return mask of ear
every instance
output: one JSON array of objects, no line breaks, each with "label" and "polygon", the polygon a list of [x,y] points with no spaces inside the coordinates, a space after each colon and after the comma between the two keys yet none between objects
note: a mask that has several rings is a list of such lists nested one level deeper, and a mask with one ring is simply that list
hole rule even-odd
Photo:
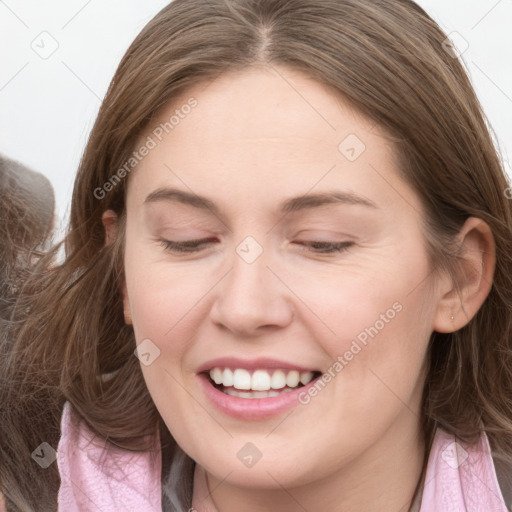
[{"label": "ear", "polygon": [[[112,210],[106,210],[102,215],[102,221],[105,231],[105,246],[113,243],[117,235],[118,218],[116,213]],[[125,323],[128,325],[132,325],[132,320],[125,279],[123,279],[122,288],[122,296],[124,313]]]},{"label": "ear", "polygon": [[453,276],[446,276],[440,289],[441,294],[434,319],[433,331],[444,333],[454,332],[465,326],[475,316],[491,290],[495,267],[495,243],[490,226],[481,219],[471,217],[466,220],[456,239],[461,246],[460,264],[462,272],[462,281],[460,285],[460,299],[454,286]]},{"label": "ear", "polygon": [[116,236],[117,230],[117,224],[118,218],[116,213],[112,210],[105,210],[102,215],[102,221],[105,231],[105,245],[108,245],[114,242]]}]

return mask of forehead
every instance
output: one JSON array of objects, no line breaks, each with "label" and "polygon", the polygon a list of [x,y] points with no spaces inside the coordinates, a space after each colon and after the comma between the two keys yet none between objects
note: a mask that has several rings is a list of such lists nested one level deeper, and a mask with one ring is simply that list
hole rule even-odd
[{"label": "forehead", "polygon": [[[306,148],[310,140],[326,149],[335,145],[340,134],[346,130],[365,130],[371,127],[375,128],[375,123],[367,119],[346,104],[338,93],[300,71],[284,66],[257,66],[238,71],[229,71],[212,80],[196,84],[182,93],[161,110],[154,124],[167,121],[174,110],[186,104],[189,98],[194,97],[198,104],[186,118],[189,126],[202,129],[198,134],[205,145],[212,139],[222,138],[223,145],[236,145],[242,139],[262,144],[278,140],[280,145],[287,143],[296,149],[300,141]],[[205,130],[205,124],[209,122],[214,123]]]},{"label": "forehead", "polygon": [[137,186],[129,186],[129,194],[139,205],[156,187],[171,186],[209,197],[213,192],[226,195],[235,203],[242,197],[246,207],[260,207],[263,203],[305,193],[310,189],[321,192],[330,188],[344,188],[352,192],[358,191],[369,197],[376,190],[384,201],[397,199],[397,181],[395,152],[385,134],[376,124],[353,109],[334,91],[299,71],[286,67],[272,66],[225,73],[213,80],[199,83],[187,89],[166,105],[149,125],[140,140],[141,145],[149,136],[156,144],[138,164],[130,179]]}]

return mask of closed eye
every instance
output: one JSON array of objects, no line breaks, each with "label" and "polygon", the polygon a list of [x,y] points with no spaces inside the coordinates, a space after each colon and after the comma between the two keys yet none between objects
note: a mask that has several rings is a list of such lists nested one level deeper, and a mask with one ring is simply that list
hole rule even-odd
[{"label": "closed eye", "polygon": [[189,253],[198,252],[202,249],[200,247],[205,244],[208,245],[211,239],[200,239],[196,240],[190,240],[182,242],[178,242],[167,240],[161,240],[161,244],[163,245],[165,249],[171,252],[182,253]]},{"label": "closed eye", "polygon": [[[309,241],[307,242],[297,242],[305,250],[315,253],[324,254],[341,253],[349,249],[355,243],[351,241],[336,242],[326,241]],[[168,240],[161,240],[161,243],[167,251],[174,253],[191,253],[200,252],[206,245],[210,245],[212,239],[199,239],[195,240],[190,240],[181,242],[177,242]]]},{"label": "closed eye", "polygon": [[304,245],[314,252],[327,254],[332,253],[341,253],[345,251],[355,243],[351,241],[336,242],[320,241],[310,241],[308,242],[302,242],[301,245]]}]

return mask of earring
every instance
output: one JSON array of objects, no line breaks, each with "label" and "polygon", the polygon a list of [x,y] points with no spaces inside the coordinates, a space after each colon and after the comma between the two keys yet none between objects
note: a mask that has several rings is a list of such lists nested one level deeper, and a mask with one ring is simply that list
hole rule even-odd
[{"label": "earring", "polygon": [[451,314],[450,319],[453,323],[454,320],[454,318],[453,314]]}]

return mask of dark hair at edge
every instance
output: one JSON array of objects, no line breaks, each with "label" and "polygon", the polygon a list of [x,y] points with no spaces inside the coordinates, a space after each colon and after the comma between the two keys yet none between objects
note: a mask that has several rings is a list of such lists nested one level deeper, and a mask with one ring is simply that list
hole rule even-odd
[{"label": "dark hair at edge", "polygon": [[[511,486],[509,469],[512,465],[512,349],[512,219],[510,203],[503,192],[509,186],[485,116],[461,62],[442,50],[446,35],[422,9],[410,0],[176,0],[160,11],[144,28],[124,55],[109,87],[80,163],[73,192],[69,230],[64,241],[66,261],[56,262],[58,245],[41,261],[19,296],[19,306],[13,322],[17,332],[13,351],[2,361],[8,434],[2,441],[1,470],[8,510],[55,509],[59,477],[55,463],[44,471],[30,460],[30,453],[43,439],[56,447],[63,403],[67,399],[95,433],[128,450],[149,450],[145,435],[159,430],[162,446],[162,483],[168,479],[171,458],[180,459],[183,469],[170,475],[175,496],[163,496],[163,510],[186,510],[191,504],[191,483],[194,462],[176,445],[151,399],[136,357],[133,328],[124,324],[120,285],[122,281],[126,178],[99,200],[92,191],[102,187],[131,156],[137,142],[160,111],[189,86],[252,66],[282,65],[301,71],[337,92],[339,96],[386,131],[400,160],[399,172],[420,196],[425,210],[425,242],[433,272],[449,271],[457,281],[461,278],[460,251],[453,238],[470,215],[489,223],[495,239],[497,260],[492,288],[484,304],[468,324],[452,334],[432,333],[429,346],[428,371],[423,398],[423,429],[429,447],[436,423],[462,440],[473,442],[484,428],[489,437],[501,482]],[[120,224],[117,241],[107,246],[100,215],[109,208],[117,212]],[[30,418],[27,424],[14,422],[20,418]]]},{"label": "dark hair at edge", "polygon": [[[30,169],[25,165],[4,155],[0,155],[0,408],[1,412],[0,431],[0,473],[7,482],[17,482],[15,461],[9,458],[12,446],[21,447],[26,442],[18,430],[18,424],[26,421],[20,414],[15,392],[11,395],[13,383],[7,377],[7,358],[13,349],[12,323],[12,315],[20,290],[31,274],[33,265],[45,254],[52,242],[51,236],[54,228],[54,193],[50,181],[43,175]],[[0,511],[4,503],[0,492]],[[8,407],[10,396],[15,398]]]}]

